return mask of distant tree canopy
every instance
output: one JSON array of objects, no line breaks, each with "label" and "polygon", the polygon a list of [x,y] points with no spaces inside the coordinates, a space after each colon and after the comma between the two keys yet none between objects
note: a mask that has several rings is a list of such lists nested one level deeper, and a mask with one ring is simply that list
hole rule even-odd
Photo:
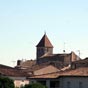
[{"label": "distant tree canopy", "polygon": [[15,88],[14,85],[14,83],[12,79],[5,77],[0,77],[0,88]]},{"label": "distant tree canopy", "polygon": [[25,85],[25,86],[21,88],[47,88],[47,87],[39,83],[33,83],[31,84]]}]

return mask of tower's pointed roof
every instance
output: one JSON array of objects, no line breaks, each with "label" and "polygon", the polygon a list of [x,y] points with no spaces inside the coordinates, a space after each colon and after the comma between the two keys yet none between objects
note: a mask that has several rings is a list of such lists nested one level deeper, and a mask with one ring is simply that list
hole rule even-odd
[{"label": "tower's pointed roof", "polygon": [[53,46],[47,36],[46,34],[46,32],[40,41],[37,45],[36,47],[53,47]]}]

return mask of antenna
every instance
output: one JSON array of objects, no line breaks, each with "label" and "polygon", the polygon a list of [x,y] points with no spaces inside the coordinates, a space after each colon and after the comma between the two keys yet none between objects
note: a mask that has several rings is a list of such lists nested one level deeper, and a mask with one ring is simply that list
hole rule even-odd
[{"label": "antenna", "polygon": [[46,30],[44,30],[44,34],[46,35]]},{"label": "antenna", "polygon": [[78,52],[77,60],[81,59],[80,58],[80,53],[81,55],[80,50],[77,50]]}]

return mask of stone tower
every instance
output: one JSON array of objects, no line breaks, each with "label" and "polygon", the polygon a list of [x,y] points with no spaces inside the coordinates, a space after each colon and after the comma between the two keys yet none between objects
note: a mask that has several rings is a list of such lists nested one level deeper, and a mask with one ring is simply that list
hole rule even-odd
[{"label": "stone tower", "polygon": [[53,54],[53,46],[49,40],[46,34],[46,32],[44,35],[38,44],[37,43],[36,50],[36,57],[38,62],[38,59],[42,56],[46,54]]}]

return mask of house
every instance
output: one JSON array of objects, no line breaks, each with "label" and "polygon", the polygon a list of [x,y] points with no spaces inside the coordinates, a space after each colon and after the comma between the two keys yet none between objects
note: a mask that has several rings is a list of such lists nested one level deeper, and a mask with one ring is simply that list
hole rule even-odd
[{"label": "house", "polygon": [[23,69],[29,69],[33,67],[35,65],[36,68],[36,65],[40,65],[48,62],[49,63],[53,63],[55,66],[57,63],[61,63],[59,64],[58,65],[59,68],[62,63],[64,68],[64,66],[66,66],[70,65],[72,62],[82,59],[76,55],[73,51],[70,53],[65,53],[53,54],[53,46],[47,36],[46,33],[45,33],[41,40],[39,42],[36,47],[36,60],[29,60],[25,61],[19,60],[18,59],[16,68]]},{"label": "house", "polygon": [[[71,69],[71,67],[67,69],[58,71],[57,72],[53,72],[44,74],[39,73],[41,74],[36,74],[28,78],[29,79],[31,83],[35,83],[38,82],[42,84],[47,86],[49,88],[88,88],[88,63],[88,59],[83,59],[85,60],[79,60],[81,61],[74,62],[74,64],[80,62],[78,63],[86,62],[83,64],[87,64],[87,65],[79,64],[82,66],[77,66],[77,64],[74,70],[73,66]],[[42,68],[41,71],[43,70]]]},{"label": "house", "polygon": [[47,86],[49,88],[80,88],[87,88],[88,86],[88,82],[87,84],[88,78],[88,60],[87,58],[83,60],[72,51],[71,53],[65,53],[67,52],[55,54],[53,52],[53,46],[50,41],[46,34],[46,32],[39,42],[36,47],[36,60],[25,60],[27,61],[19,60],[17,62],[17,66],[16,66],[13,68],[7,66],[1,65],[0,70],[0,74],[11,78],[13,79],[16,87],[19,87],[29,83],[33,83],[38,82],[42,83],[42,84]]},{"label": "house", "polygon": [[26,85],[24,84],[29,84],[29,80],[26,79],[27,75],[28,77],[29,75],[21,70],[16,69],[5,65],[0,64],[0,76],[8,77],[12,79],[14,81],[15,87],[19,87],[20,88],[20,87]]},{"label": "house", "polygon": [[[75,88],[73,87],[78,88],[87,88],[88,84],[87,82],[88,80],[88,67],[84,67],[86,66],[81,64],[85,62],[84,61],[72,51],[71,53],[53,54],[53,46],[48,38],[46,34],[44,34],[44,35],[38,44],[37,43],[36,50],[36,60],[30,60],[23,62],[18,60],[18,64],[17,64],[16,68],[20,69],[24,69],[24,73],[25,72],[28,74],[30,74],[30,77],[26,77],[30,80],[31,83],[39,82],[42,83],[42,84],[47,86],[49,88]],[[85,61],[86,63],[84,64],[87,64],[87,61]]]}]

